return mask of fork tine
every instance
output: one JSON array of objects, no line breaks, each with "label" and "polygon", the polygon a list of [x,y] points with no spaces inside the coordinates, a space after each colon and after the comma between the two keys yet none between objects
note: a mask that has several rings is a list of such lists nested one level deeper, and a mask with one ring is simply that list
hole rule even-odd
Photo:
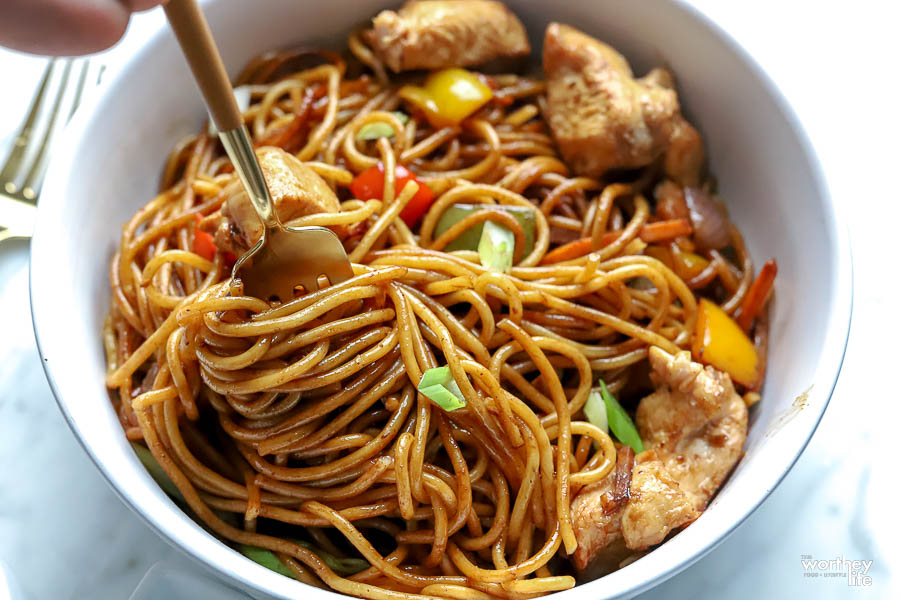
[{"label": "fork tine", "polygon": [[73,101],[68,116],[67,114],[66,123],[71,119],[80,104],[85,87],[90,64],[89,59],[84,59],[82,63],[82,67]]},{"label": "fork tine", "polygon": [[62,102],[66,94],[73,61],[67,59],[54,103],[36,155],[22,185],[22,195],[26,200],[33,201],[37,198],[43,173],[46,167],[49,154],[50,142],[55,132]]},{"label": "fork tine", "polygon": [[32,130],[37,122],[54,65],[57,59],[51,59],[45,68],[37,91],[30,106],[29,111],[23,124],[15,139],[13,147],[0,173],[0,182],[7,193],[15,193],[16,189],[14,179],[19,170],[19,166],[27,152],[32,134]]}]

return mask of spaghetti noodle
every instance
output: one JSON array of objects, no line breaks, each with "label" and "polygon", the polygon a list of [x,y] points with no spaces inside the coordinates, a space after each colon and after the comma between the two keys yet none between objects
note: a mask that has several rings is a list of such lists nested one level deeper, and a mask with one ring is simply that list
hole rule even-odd
[{"label": "spaghetti noodle", "polygon": [[[355,596],[383,600],[435,597],[479,600],[490,597],[525,598],[570,588],[576,581],[563,561],[577,546],[569,504],[578,491],[605,478],[615,469],[617,444],[582,411],[598,374],[616,394],[645,379],[648,348],[655,345],[673,354],[690,345],[696,325],[700,290],[734,315],[752,282],[752,264],[736,227],[730,230],[734,255],[711,250],[700,269],[686,274],[679,261],[664,263],[651,247],[677,257],[697,251],[690,234],[646,240],[646,227],[660,222],[649,199],[661,176],[655,165],[614,181],[574,176],[560,158],[543,117],[544,82],[515,74],[484,77],[493,89],[493,100],[459,126],[435,127],[414,110],[405,123],[395,112],[405,107],[396,83],[355,35],[349,47],[376,76],[347,74],[354,66],[323,52],[321,64],[297,70],[307,54],[276,53],[253,61],[237,83],[248,86],[253,101],[243,115],[257,145],[285,148],[321,176],[341,198],[341,211],[303,216],[289,224],[330,226],[342,239],[354,266],[355,277],[279,305],[242,295],[223,250],[205,257],[196,252],[197,220],[218,213],[235,180],[229,161],[208,132],[199,133],[177,144],[165,165],[161,192],[126,223],[110,269],[112,304],[103,335],[108,357],[107,383],[128,439],[145,444],[198,520],[225,541],[271,550],[293,578]],[[467,228],[492,220],[515,234],[515,264],[506,274],[487,269],[473,250],[446,250]],[[447,364],[467,406],[446,412],[415,389],[425,370]],[[355,199],[347,188],[358,174],[380,164],[383,172],[383,197]],[[422,184],[436,196],[419,225],[411,227],[398,216]],[[437,224],[448,207],[474,204],[472,213],[438,235]],[[322,556],[363,558],[369,565],[356,573],[340,572]],[[534,226],[529,249],[524,226],[502,207],[531,210]],[[384,123],[393,133],[373,141],[359,138],[362,127]],[[418,184],[397,185],[396,165],[408,167]]]}]

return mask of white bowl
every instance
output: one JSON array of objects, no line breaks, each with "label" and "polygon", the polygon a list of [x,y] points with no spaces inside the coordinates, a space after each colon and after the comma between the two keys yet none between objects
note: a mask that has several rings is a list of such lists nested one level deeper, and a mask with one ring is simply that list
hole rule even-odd
[{"label": "white bowl", "polygon": [[[636,72],[664,63],[676,72],[684,109],[705,137],[711,164],[734,221],[743,231],[757,264],[774,255],[779,263],[768,369],[762,402],[753,408],[745,457],[701,518],[645,557],[602,579],[559,594],[567,599],[628,597],[669,577],[710,551],[763,501],[792,466],[810,438],[826,406],[840,368],[849,327],[852,288],[849,244],[813,151],[795,116],[768,78],[735,42],[697,11],[679,2],[598,0],[551,2],[510,0],[509,4],[528,26],[537,49],[547,21],[569,23],[613,44],[631,60]],[[239,587],[265,598],[325,597],[332,593],[310,588],[257,565],[210,536],[168,499],[143,469],[124,438],[104,385],[105,366],[99,332],[109,303],[108,262],[117,245],[120,225],[155,194],[163,160],[176,140],[201,126],[206,113],[170,32],[160,28],[92,102],[81,108],[52,162],[43,191],[32,249],[31,288],[35,330],[49,382],[73,431],[119,495],[163,537]],[[384,0],[330,0],[326,2],[220,0],[205,6],[232,75],[252,56],[267,49],[299,45],[340,47],[348,30],[377,12]],[[805,403],[794,401],[807,391]]]}]

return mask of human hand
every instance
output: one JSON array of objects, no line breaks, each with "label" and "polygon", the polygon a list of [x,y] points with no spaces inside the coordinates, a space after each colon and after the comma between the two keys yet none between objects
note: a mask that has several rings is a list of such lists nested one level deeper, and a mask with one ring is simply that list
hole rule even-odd
[{"label": "human hand", "polygon": [[149,9],[167,0],[0,0],[0,45],[24,52],[47,55],[81,55],[100,51],[113,45],[121,38],[127,26],[131,13]]}]

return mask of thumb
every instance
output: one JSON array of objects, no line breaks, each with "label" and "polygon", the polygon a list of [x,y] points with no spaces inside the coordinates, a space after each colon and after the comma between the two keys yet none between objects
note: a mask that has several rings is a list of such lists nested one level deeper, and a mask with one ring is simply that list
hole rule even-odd
[{"label": "thumb", "polygon": [[143,10],[162,3],[160,0],[3,0],[0,4],[0,45],[28,53],[50,55],[80,55],[101,51],[115,44],[122,36],[126,28],[132,11]]}]

